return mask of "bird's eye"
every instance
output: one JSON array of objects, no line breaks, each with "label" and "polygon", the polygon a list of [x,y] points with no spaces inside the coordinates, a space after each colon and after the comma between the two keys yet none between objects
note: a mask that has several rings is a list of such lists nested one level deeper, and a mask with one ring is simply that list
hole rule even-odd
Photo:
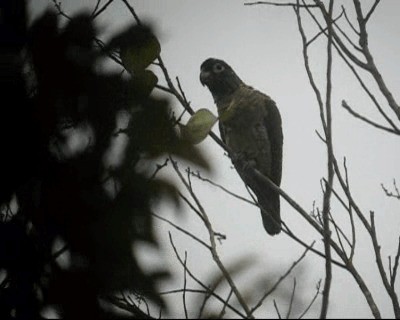
[{"label": "bird's eye", "polygon": [[215,64],[213,68],[214,72],[218,73],[223,71],[225,69],[223,65],[219,63],[218,63],[216,64]]}]

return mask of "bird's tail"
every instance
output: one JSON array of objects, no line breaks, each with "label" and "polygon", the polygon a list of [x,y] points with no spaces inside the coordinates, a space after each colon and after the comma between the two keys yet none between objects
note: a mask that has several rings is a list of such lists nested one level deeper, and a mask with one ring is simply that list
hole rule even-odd
[{"label": "bird's tail", "polygon": [[261,213],[264,227],[268,234],[273,235],[279,234],[281,230],[280,205],[279,194],[270,189],[267,193],[265,188],[262,193],[257,193],[258,202],[261,208]]}]

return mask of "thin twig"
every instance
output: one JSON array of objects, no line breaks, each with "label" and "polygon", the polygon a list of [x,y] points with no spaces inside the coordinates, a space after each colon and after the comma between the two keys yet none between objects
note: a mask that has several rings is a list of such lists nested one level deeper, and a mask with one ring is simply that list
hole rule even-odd
[{"label": "thin twig", "polygon": [[152,215],[161,220],[167,223],[172,226],[179,231],[187,235],[196,241],[207,249],[210,250],[210,246],[202,240],[193,234],[186,230],[182,228],[165,218],[158,215],[154,213],[152,213]]},{"label": "thin twig", "polygon": [[[356,232],[354,219],[352,206],[350,202],[350,200],[348,200],[349,202],[348,207],[348,211],[350,220],[352,236],[352,239],[350,247],[351,253],[350,251],[349,261],[352,261],[355,253],[356,241]],[[346,159],[344,156],[343,164],[345,172],[345,180],[344,184],[346,188],[350,188],[349,183],[348,171],[347,166]],[[343,189],[343,184],[342,187]]]},{"label": "thin twig", "polygon": [[[282,222],[284,228],[282,228],[282,231],[286,234],[293,240],[300,244],[302,247],[307,248],[308,248],[308,245],[302,240],[294,234],[284,222]],[[317,250],[313,248],[310,248],[310,251],[324,259],[325,259],[325,257],[324,253]],[[346,265],[336,260],[332,259],[332,263],[339,267],[343,269],[346,269]]]},{"label": "thin twig", "polygon": [[[345,18],[351,28],[354,32],[355,34],[359,36],[360,32],[355,28],[353,24],[348,17],[346,10],[344,9],[344,12]],[[344,8],[343,6],[341,7]]]},{"label": "thin twig", "polygon": [[[365,84],[357,72],[352,64],[350,63],[348,58],[346,58],[346,52],[341,52],[343,51],[339,48],[341,47],[335,43],[333,43],[333,45],[340,56],[349,68],[350,68],[354,75],[357,79],[361,86],[373,102],[377,108],[378,110],[385,119],[392,127],[396,132],[400,131],[390,118],[385,113],[380,105],[377,100]],[[323,32],[327,36],[326,29],[327,28],[323,28],[313,13],[309,10],[307,10],[307,11],[319,28],[321,32]],[[360,35],[359,31],[354,31],[359,35]],[[348,19],[346,13],[345,14],[346,19]]]},{"label": "thin twig", "polygon": [[[345,167],[346,171],[346,182],[343,178],[336,159],[333,159],[334,166],[335,168],[335,172],[339,182],[349,201],[349,206],[352,207],[368,232],[371,233],[371,227],[369,223],[356,203],[353,198],[350,191],[350,187],[347,178],[347,167]],[[354,266],[351,259],[347,259],[347,269],[352,275],[356,281],[365,297],[370,308],[375,318],[381,318],[380,312],[370,291],[362,278]],[[353,254],[350,254],[350,257],[352,258]]]},{"label": "thin twig", "polygon": [[296,287],[296,279],[294,276],[293,283],[293,287],[291,296],[288,309],[287,313],[285,318],[288,319],[290,319],[291,312],[293,305],[295,295]]},{"label": "thin twig", "polygon": [[374,213],[372,210],[370,213],[371,227],[371,231],[370,235],[372,240],[377,264],[380,275],[385,288],[390,298],[391,298],[394,311],[396,318],[400,318],[400,307],[398,298],[396,293],[394,289],[388,279],[382,260],[380,252],[380,246],[378,241],[377,236],[375,225]]},{"label": "thin twig", "polygon": [[[186,267],[187,271],[187,274],[197,283],[210,294],[222,303],[227,305],[228,308],[233,311],[239,316],[243,318],[247,316],[228,303],[213,291],[209,289],[209,287],[204,284],[192,274],[190,270]],[[174,251],[177,258],[180,263],[183,267],[185,267],[182,259],[179,254],[175,245],[173,241],[171,233],[169,231],[169,239]]]},{"label": "thin twig", "polygon": [[281,315],[279,310],[275,299],[273,301],[274,307],[276,311],[278,318],[278,319],[282,319]]},{"label": "thin twig", "polygon": [[178,192],[179,195],[189,206],[197,215],[204,223],[204,218],[199,210],[191,203],[189,199],[188,199],[180,192]]},{"label": "thin twig", "polygon": [[381,0],[375,0],[375,1],[369,12],[367,14],[365,18],[364,19],[364,20],[366,24],[374,12],[376,8],[380,1]]},{"label": "thin twig", "polygon": [[256,203],[245,198],[239,195],[234,193],[223,186],[212,181],[212,180],[202,177],[199,172],[192,172],[191,174],[195,177],[202,181],[206,182],[222,190],[228,194],[240,200],[253,205],[256,205]]},{"label": "thin twig", "polygon": [[92,12],[91,16],[93,17],[93,16],[96,12],[98,9],[101,2],[101,0],[97,0],[97,2]]},{"label": "thin twig", "polygon": [[400,135],[400,131],[395,129],[389,128],[379,124],[361,115],[353,110],[348,104],[345,100],[342,100],[342,107],[345,109],[352,115],[356,118],[357,118],[367,123],[372,126],[383,130],[393,134]]},{"label": "thin twig", "polygon": [[158,165],[157,163],[156,168],[153,173],[150,177],[149,180],[153,180],[160,170],[167,166],[168,164],[169,159],[167,157],[164,162],[165,163],[159,164]]},{"label": "thin twig", "polygon": [[395,258],[395,262],[393,268],[392,270],[391,268],[391,275],[390,284],[394,291],[394,287],[398,270],[400,254],[400,237],[399,237],[397,253]]},{"label": "thin twig", "polygon": [[134,18],[137,24],[140,25],[142,24],[132,5],[130,5],[130,3],[126,0],[121,0],[126,6]]},{"label": "thin twig", "polygon": [[97,18],[101,13],[103,13],[114,0],[110,0],[105,4],[103,5],[101,9],[100,9],[96,12],[97,9],[100,2],[99,0],[98,2],[95,9],[92,14],[92,18],[93,20]]},{"label": "thin twig", "polygon": [[342,237],[349,243],[347,239],[347,238],[344,233],[333,218],[330,212],[329,214],[329,221],[333,224],[338,241],[342,251],[343,252],[347,255],[347,253],[345,249],[342,241]]},{"label": "thin twig", "polygon": [[[335,31],[336,30],[332,29],[332,36],[336,43],[339,47],[354,64],[365,70],[368,70],[369,66],[366,62],[362,61],[349,50],[342,40]],[[320,10],[324,17],[327,24],[332,22],[332,18],[329,14],[325,7],[323,2],[319,0],[314,0],[314,2],[318,4],[320,8]],[[308,9],[310,8],[306,8],[306,9],[309,14],[320,28],[323,29],[313,13]]]},{"label": "thin twig", "polygon": [[101,296],[100,298],[105,301],[106,301],[123,310],[127,311],[133,315],[138,318],[145,319],[155,319],[147,314],[144,312],[138,307],[134,304],[126,303],[124,299],[117,298],[117,297],[109,295],[110,296]]},{"label": "thin twig", "polygon": [[[328,29],[328,27],[327,27],[322,30],[321,30],[313,37],[306,43],[306,46],[310,46],[317,38],[324,34],[325,34]],[[344,13],[344,9],[342,9],[342,11],[339,15],[339,16],[334,19],[333,22],[335,23],[342,17]]]},{"label": "thin twig", "polygon": [[184,178],[180,172],[176,162],[170,157],[171,162],[175,171],[195,202],[204,219],[203,221],[209,233],[210,242],[211,246],[211,253],[214,260],[220,270],[229,284],[233,291],[240,304],[248,317],[252,317],[250,310],[241,294],[237,288],[232,278],[220,259],[216,248],[215,235],[213,228],[206,212],[202,206],[198,198],[187,181]]},{"label": "thin twig", "polygon": [[280,2],[262,1],[259,1],[255,2],[245,3],[243,4],[248,6],[255,5],[268,5],[285,7],[289,7],[306,8],[304,7],[313,8],[318,7],[318,5],[314,4],[306,4],[300,5],[302,4],[295,3],[285,2],[287,3]]},{"label": "thin twig", "polygon": [[253,314],[263,303],[268,296],[275,291],[282,281],[287,278],[287,277],[292,271],[304,258],[310,249],[314,246],[315,242],[314,240],[309,246],[296,261],[293,262],[293,263],[284,274],[281,275],[281,276],[273,286],[266,292],[264,294],[261,298],[251,310],[251,314]]},{"label": "thin twig", "polygon": [[312,306],[316,300],[320,292],[321,280],[318,281],[316,289],[318,289],[317,290],[311,301],[304,311],[300,314],[299,319],[301,319],[307,314],[309,310]]},{"label": "thin twig", "polygon": [[391,191],[389,191],[382,183],[381,186],[382,188],[386,195],[386,196],[395,198],[400,200],[400,192],[396,184],[396,180],[393,180],[394,190],[395,188],[395,193]]},{"label": "thin twig", "polygon": [[231,289],[226,299],[226,303],[224,304],[222,309],[221,310],[219,314],[218,319],[222,319],[225,314],[226,309],[227,305],[227,304],[232,296],[233,294],[233,290]]},{"label": "thin twig", "polygon": [[[367,62],[367,68],[366,68],[373,77],[379,88],[381,92],[388,102],[389,106],[396,115],[400,121],[400,107],[394,98],[391,92],[388,88],[384,80],[375,63],[372,55],[369,50],[368,43],[368,35],[366,27],[367,21],[363,16],[360,1],[358,0],[353,0],[358,21],[360,30],[360,37],[359,41],[361,46],[363,50],[364,55]],[[372,7],[375,8],[376,6]]]},{"label": "thin twig", "polygon": [[185,250],[184,265],[184,278],[183,293],[182,295],[185,318],[188,319],[188,313],[186,303],[186,295],[187,277],[187,266],[186,268],[187,260],[187,253]]}]

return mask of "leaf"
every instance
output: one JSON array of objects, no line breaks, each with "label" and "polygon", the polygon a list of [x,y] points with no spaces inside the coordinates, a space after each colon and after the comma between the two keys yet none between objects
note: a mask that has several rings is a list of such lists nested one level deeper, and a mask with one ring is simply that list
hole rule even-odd
[{"label": "leaf", "polygon": [[164,154],[171,154],[198,165],[206,169],[210,168],[209,163],[199,149],[187,141],[180,138],[176,129],[170,118],[170,110],[167,100],[156,99],[151,97],[148,97],[140,102],[140,108],[133,109],[131,120],[127,129],[127,133],[130,138],[130,151],[126,152],[139,152],[149,158],[154,158]]},{"label": "leaf", "polygon": [[192,116],[189,120],[186,125],[179,124],[180,128],[181,138],[186,141],[192,144],[197,144],[203,141],[207,136],[218,119],[214,114],[207,109],[200,109],[194,114]]},{"label": "leaf", "polygon": [[123,64],[127,71],[132,74],[139,73],[149,66],[159,55],[161,51],[161,47],[159,42],[155,36],[149,33],[147,33],[145,38],[139,39],[142,41],[134,41],[129,45],[121,47],[121,51],[120,56]]},{"label": "leaf", "polygon": [[145,71],[134,75],[132,78],[131,82],[135,93],[136,94],[143,97],[144,96],[149,96],[152,91],[158,82],[158,78],[152,71],[148,70],[143,70]]}]

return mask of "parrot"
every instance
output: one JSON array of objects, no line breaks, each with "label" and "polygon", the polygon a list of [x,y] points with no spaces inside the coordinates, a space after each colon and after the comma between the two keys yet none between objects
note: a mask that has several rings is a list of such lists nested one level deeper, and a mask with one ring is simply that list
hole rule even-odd
[{"label": "parrot", "polygon": [[[228,148],[228,153],[236,170],[244,183],[254,192],[261,210],[263,225],[268,234],[273,235],[279,234],[281,230],[280,199],[279,194],[269,186],[256,180],[246,173],[245,166],[251,166],[270,179],[276,186],[280,186],[282,174],[282,156],[283,142],[282,121],[280,113],[275,102],[267,95],[244,83],[230,66],[223,60],[208,57],[200,66],[200,81],[202,85],[207,87],[211,93],[217,108],[219,119],[219,127],[221,138]],[[239,164],[238,158],[247,165],[244,166]]]}]

